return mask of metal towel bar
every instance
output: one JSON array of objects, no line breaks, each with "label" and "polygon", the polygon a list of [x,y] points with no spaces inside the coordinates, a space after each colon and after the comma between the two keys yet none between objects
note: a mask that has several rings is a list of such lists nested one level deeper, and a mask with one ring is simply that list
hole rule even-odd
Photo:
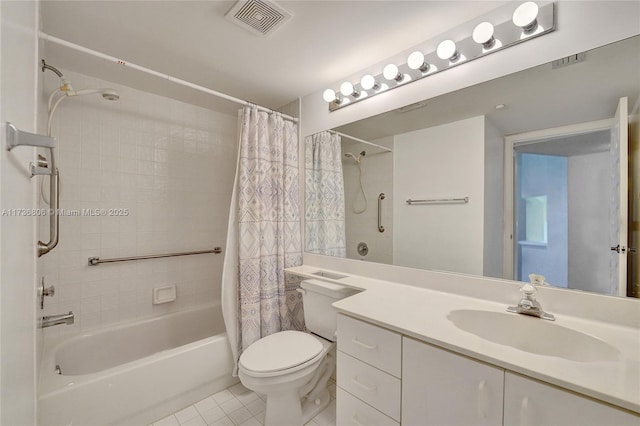
[{"label": "metal towel bar", "polygon": [[458,203],[465,204],[469,202],[469,196],[461,198],[451,198],[429,199],[420,199],[416,200],[412,199],[407,199],[406,202],[408,205],[417,204],[456,204]]},{"label": "metal towel bar", "polygon": [[92,257],[88,258],[88,266],[95,266],[102,263],[110,263],[126,261],[139,260],[160,258],[193,255],[212,253],[220,254],[222,251],[221,247],[214,247],[214,250],[208,250],[185,252],[181,252],[164,254],[154,255],[138,256],[118,258],[105,259],[101,259],[98,257]]}]

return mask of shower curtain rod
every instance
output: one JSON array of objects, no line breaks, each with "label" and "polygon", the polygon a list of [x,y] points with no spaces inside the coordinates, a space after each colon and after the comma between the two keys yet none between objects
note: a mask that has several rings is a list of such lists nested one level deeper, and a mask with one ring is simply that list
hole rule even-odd
[{"label": "shower curtain rod", "polygon": [[333,130],[328,131],[330,132],[348,139],[375,147],[383,150],[389,152],[393,152],[392,149],[364,140]]},{"label": "shower curtain rod", "polygon": [[[44,40],[70,48],[77,51],[81,52],[127,67],[161,78],[165,79],[177,84],[181,85],[246,106],[256,106],[258,110],[266,112],[276,112],[271,109],[257,105],[247,101],[213,90],[203,86],[162,73],[153,70],[139,65],[134,64],[112,56],[84,47],[79,45],[47,34],[39,30],[39,38]],[[298,118],[280,113],[283,118],[290,120],[294,122],[298,122]]]}]

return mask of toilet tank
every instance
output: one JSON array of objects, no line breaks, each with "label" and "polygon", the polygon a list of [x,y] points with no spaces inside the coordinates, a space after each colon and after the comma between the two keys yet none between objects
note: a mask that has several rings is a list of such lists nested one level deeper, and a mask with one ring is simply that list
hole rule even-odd
[{"label": "toilet tank", "polygon": [[303,296],[303,307],[306,326],[308,330],[330,341],[335,341],[335,335],[337,328],[337,312],[331,305],[337,301],[355,294],[361,291],[355,288],[333,283],[311,279],[302,281],[299,289]]}]

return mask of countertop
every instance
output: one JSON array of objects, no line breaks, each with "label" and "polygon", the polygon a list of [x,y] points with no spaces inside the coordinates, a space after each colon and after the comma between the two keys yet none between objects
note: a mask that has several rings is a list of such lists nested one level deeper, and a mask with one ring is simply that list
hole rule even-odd
[{"label": "countertop", "polygon": [[[447,317],[454,310],[477,310],[504,313],[507,308],[504,304],[438,291],[348,274],[346,278],[334,280],[314,275],[320,268],[306,265],[287,269],[287,273],[303,277],[325,280],[365,290],[332,304],[340,313],[369,322],[405,335],[493,365],[579,393],[640,414],[640,329],[553,313],[557,318],[553,324],[583,333],[606,342],[619,352],[616,358],[610,361],[577,361],[554,356],[534,354],[508,345],[495,343],[459,328]],[[564,341],[557,344],[571,345],[571,342]],[[533,321],[546,321],[538,318],[529,318]],[[515,294],[514,304],[518,301]]]}]

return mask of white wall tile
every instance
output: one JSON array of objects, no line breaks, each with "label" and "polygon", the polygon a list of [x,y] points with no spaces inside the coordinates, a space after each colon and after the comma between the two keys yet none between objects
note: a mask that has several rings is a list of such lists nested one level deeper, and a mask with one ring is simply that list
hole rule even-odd
[{"label": "white wall tile", "polygon": [[[77,87],[111,87],[120,93],[120,101],[106,104],[98,95],[68,99],[59,107],[53,122],[54,134],[59,142],[59,164],[62,184],[61,209],[78,209],[79,216],[61,217],[60,242],[58,248],[38,261],[39,273],[45,275],[48,283],[55,283],[59,294],[46,302],[51,314],[74,310],[76,323],[74,327],[50,328],[44,331],[52,335],[101,327],[138,318],[184,310],[219,299],[222,263],[220,255],[159,259],[88,266],[87,257],[119,257],[211,248],[224,245],[232,186],[235,171],[237,118],[65,70],[65,76]],[[152,306],[152,287],[176,283],[179,300],[169,304]],[[128,211],[126,215],[82,216],[82,209],[114,209]],[[46,79],[44,92],[48,93],[54,89],[57,81]],[[41,232],[48,232],[48,222],[44,218],[39,225]]]}]

